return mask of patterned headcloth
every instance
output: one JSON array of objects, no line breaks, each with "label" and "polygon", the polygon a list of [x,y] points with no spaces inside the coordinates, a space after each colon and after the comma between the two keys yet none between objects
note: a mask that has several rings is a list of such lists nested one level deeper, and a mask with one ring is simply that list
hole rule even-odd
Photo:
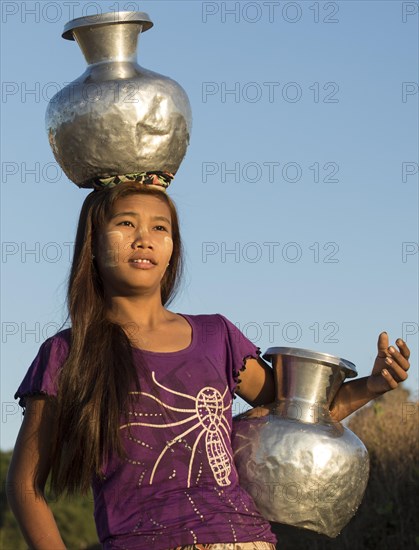
[{"label": "patterned headcloth", "polygon": [[96,178],[92,180],[92,185],[95,190],[108,189],[112,188],[121,183],[130,182],[145,185],[152,185],[160,187],[162,191],[165,191],[170,184],[174,177],[174,175],[168,172],[158,171],[148,171],[150,172],[145,172],[121,175],[114,176],[106,178]]}]

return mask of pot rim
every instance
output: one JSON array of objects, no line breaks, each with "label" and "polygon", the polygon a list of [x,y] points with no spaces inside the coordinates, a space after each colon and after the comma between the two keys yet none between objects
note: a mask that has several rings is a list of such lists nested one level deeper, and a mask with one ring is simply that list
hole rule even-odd
[{"label": "pot rim", "polygon": [[100,14],[88,16],[84,16],[73,19],[65,24],[62,38],[69,40],[74,40],[73,30],[82,27],[90,27],[108,24],[133,23],[142,23],[142,32],[145,32],[153,27],[153,23],[147,13],[134,11],[121,11],[117,12],[108,12]]},{"label": "pot rim", "polygon": [[270,361],[275,355],[288,356],[292,356],[315,361],[327,366],[337,366],[344,370],[346,377],[351,378],[356,377],[358,373],[355,365],[351,362],[345,359],[332,355],[308,349],[287,347],[269,347],[262,356],[263,359]]}]

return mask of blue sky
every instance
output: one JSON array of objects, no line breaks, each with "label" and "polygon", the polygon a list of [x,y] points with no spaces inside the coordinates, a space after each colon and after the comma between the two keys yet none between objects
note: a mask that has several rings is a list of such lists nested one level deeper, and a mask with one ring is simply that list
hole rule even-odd
[{"label": "blue sky", "polygon": [[190,149],[169,191],[179,208],[187,257],[187,270],[183,291],[169,309],[189,314],[222,312],[264,351],[272,345],[308,348],[344,357],[355,363],[361,376],[368,375],[376,353],[376,340],[380,331],[387,330],[392,341],[402,335],[412,349],[412,366],[407,388],[418,393],[418,97],[418,3],[393,1],[285,2],[240,2],[158,1],[136,2],[2,2],[2,184],[2,356],[2,449],[12,448],[22,418],[12,397],[43,340],[65,321],[65,289],[78,212],[87,192],[74,186],[56,166],[44,128],[44,115],[50,96],[84,71],[86,64],[77,44],[60,38],[64,24],[73,17],[123,9],[147,11],[156,26],[139,38],[138,61],[141,66],[177,79],[189,95],[194,115]]}]

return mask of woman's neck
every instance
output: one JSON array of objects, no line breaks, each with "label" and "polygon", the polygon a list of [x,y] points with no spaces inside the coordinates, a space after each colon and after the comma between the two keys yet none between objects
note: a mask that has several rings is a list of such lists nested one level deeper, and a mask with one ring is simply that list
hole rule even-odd
[{"label": "woman's neck", "polygon": [[145,331],[152,330],[173,315],[162,305],[160,296],[134,296],[130,297],[124,296],[113,296],[107,300],[108,306],[109,317],[112,321],[122,325],[136,327]]}]

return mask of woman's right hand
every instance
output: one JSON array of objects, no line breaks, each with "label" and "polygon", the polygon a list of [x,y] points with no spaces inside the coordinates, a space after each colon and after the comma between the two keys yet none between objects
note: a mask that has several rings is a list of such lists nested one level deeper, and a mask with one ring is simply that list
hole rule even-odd
[{"label": "woman's right hand", "polygon": [[16,441],[7,477],[6,490],[10,507],[18,522],[23,535],[31,550],[67,550],[60,535],[53,515],[44,496],[45,485],[50,469],[50,462],[51,444],[53,440],[56,427],[54,406],[55,400],[44,396],[26,397],[26,409],[22,424]]}]

